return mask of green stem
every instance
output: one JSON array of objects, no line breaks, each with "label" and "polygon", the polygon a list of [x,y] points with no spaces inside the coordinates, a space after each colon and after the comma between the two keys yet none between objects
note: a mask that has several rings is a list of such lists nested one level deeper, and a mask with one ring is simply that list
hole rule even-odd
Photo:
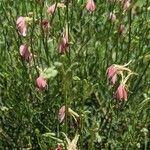
[{"label": "green stem", "polygon": [[131,33],[132,35],[131,30],[132,18],[131,19],[132,11],[132,7],[129,11],[128,16],[129,27],[128,40],[128,44],[127,57],[127,63],[129,61],[129,57],[131,44]]},{"label": "green stem", "polygon": [[144,135],[145,141],[144,139],[145,145],[144,146],[144,150],[149,150],[147,149],[148,143],[148,139],[147,134]]}]

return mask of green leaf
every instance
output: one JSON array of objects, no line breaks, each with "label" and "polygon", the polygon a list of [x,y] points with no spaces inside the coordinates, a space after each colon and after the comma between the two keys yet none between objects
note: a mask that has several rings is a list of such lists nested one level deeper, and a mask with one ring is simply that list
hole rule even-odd
[{"label": "green leaf", "polygon": [[146,2],[142,0],[138,0],[135,5],[135,6],[142,7],[145,3]]},{"label": "green leaf", "polygon": [[58,73],[58,71],[54,68],[56,67],[52,67],[50,68],[46,68],[48,69],[44,70],[42,74],[43,78],[47,79],[52,78],[54,78]]},{"label": "green leaf", "polygon": [[73,76],[73,80],[78,81],[80,81],[80,78],[77,76]]},{"label": "green leaf", "polygon": [[54,133],[44,133],[46,134],[42,134],[42,136],[47,137],[56,136],[56,134]]},{"label": "green leaf", "polygon": [[62,66],[62,63],[60,62],[54,62],[54,64],[57,68],[58,67]]}]

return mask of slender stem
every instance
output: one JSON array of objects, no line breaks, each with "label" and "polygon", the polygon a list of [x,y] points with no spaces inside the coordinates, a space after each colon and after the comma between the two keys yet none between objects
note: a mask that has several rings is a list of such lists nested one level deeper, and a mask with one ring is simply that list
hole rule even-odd
[{"label": "slender stem", "polygon": [[131,34],[131,29],[132,17],[131,19],[132,12],[132,8],[130,8],[128,15],[129,28],[128,39],[128,44],[127,57],[127,63],[129,61],[129,57],[131,44],[131,36],[132,32]]},{"label": "slender stem", "polygon": [[144,146],[144,150],[149,150],[147,149],[148,145],[148,138],[146,133],[145,132],[144,139],[145,139],[144,142],[145,142]]}]

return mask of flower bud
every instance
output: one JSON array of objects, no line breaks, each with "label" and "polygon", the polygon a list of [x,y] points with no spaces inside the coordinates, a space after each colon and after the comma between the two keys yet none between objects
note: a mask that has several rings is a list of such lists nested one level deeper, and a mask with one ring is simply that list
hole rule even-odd
[{"label": "flower bud", "polygon": [[125,33],[125,26],[122,24],[120,25],[118,30],[119,34],[121,34]]},{"label": "flower bud", "polygon": [[21,57],[25,60],[27,61],[31,61],[32,57],[32,53],[29,52],[28,47],[26,44],[22,44],[24,45],[21,45],[19,49]]},{"label": "flower bud", "polygon": [[120,84],[118,88],[117,87],[116,95],[116,99],[121,100],[123,100],[123,98],[126,102],[127,100],[127,92],[124,84]]},{"label": "flower bud", "polygon": [[123,10],[127,10],[130,6],[130,0],[124,0],[122,3],[123,7]]},{"label": "flower bud", "polygon": [[46,90],[48,86],[47,84],[47,80],[42,77],[43,76],[39,76],[36,80],[36,85],[39,90]]},{"label": "flower bud", "polygon": [[65,33],[63,37],[60,41],[59,46],[59,53],[64,54],[66,51],[69,45],[68,39],[68,35]]},{"label": "flower bud", "polygon": [[112,84],[114,85],[116,81],[117,77],[117,68],[113,65],[112,65],[107,69],[106,73],[108,77],[108,79],[110,79]]},{"label": "flower bud", "polygon": [[87,0],[86,8],[90,13],[94,11],[96,8],[96,6],[94,0]]},{"label": "flower bud", "polygon": [[20,16],[17,20],[16,23],[17,28],[20,35],[25,36],[26,36],[27,32],[27,25],[25,17]]},{"label": "flower bud", "polygon": [[116,21],[116,17],[115,13],[111,12],[109,15],[109,21],[110,19],[113,23],[114,22]]},{"label": "flower bud", "polygon": [[47,10],[47,11],[49,14],[53,14],[55,12],[56,8],[56,4],[52,4],[54,5],[49,6]]},{"label": "flower bud", "polygon": [[65,106],[62,106],[59,110],[58,118],[59,118],[60,123],[64,120],[65,116]]}]

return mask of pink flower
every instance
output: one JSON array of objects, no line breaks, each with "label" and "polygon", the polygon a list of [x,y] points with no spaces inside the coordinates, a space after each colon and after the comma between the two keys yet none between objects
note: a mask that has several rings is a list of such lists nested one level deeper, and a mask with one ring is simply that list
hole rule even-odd
[{"label": "pink flower", "polygon": [[56,5],[57,4],[52,4],[54,5],[49,6],[47,10],[47,11],[49,14],[53,14],[54,13],[56,8],[55,9]]},{"label": "pink flower", "polygon": [[21,45],[19,49],[20,53],[21,56],[24,60],[29,61],[32,59],[32,53],[29,52],[28,47],[26,44],[22,44],[24,45]]},{"label": "pink flower", "polygon": [[17,20],[16,23],[17,28],[20,35],[25,36],[26,36],[27,30],[27,26],[26,22],[25,17],[20,16]]},{"label": "pink flower", "polygon": [[122,24],[121,24],[118,29],[119,34],[122,34],[126,32],[125,26]]},{"label": "pink flower", "polygon": [[56,150],[63,150],[62,147],[62,145],[60,144],[58,144]]},{"label": "pink flower", "polygon": [[115,13],[113,13],[111,12],[109,16],[109,19],[113,22],[117,21],[116,20],[116,16]]},{"label": "pink flower", "polygon": [[36,80],[36,85],[39,90],[46,90],[48,86],[47,84],[47,80],[42,77],[43,76],[39,76]]},{"label": "pink flower", "polygon": [[125,33],[125,27],[122,23],[119,27],[118,32],[121,34]]},{"label": "pink flower", "polygon": [[123,100],[127,101],[127,92],[124,84],[120,84],[116,92],[116,98],[120,100],[121,100],[125,99]]},{"label": "pink flower", "polygon": [[68,45],[69,47],[68,37],[66,33],[65,33],[63,38],[60,40],[59,47],[59,53],[64,54],[66,52]]},{"label": "pink flower", "polygon": [[44,19],[43,21],[42,19],[41,25],[43,28],[44,29],[48,29],[49,25],[49,24],[48,20]]},{"label": "pink flower", "polygon": [[65,106],[62,106],[59,110],[58,118],[59,118],[60,123],[64,120],[65,116]]},{"label": "pink flower", "polygon": [[124,0],[122,3],[124,11],[125,10],[127,10],[130,6],[130,1],[128,0]]},{"label": "pink flower", "polygon": [[117,77],[117,70],[114,65],[112,65],[107,69],[106,73],[109,79],[111,79],[112,84],[114,85],[116,81]]},{"label": "pink flower", "polygon": [[94,0],[87,0],[86,8],[90,13],[94,11],[96,8],[96,6]]}]

